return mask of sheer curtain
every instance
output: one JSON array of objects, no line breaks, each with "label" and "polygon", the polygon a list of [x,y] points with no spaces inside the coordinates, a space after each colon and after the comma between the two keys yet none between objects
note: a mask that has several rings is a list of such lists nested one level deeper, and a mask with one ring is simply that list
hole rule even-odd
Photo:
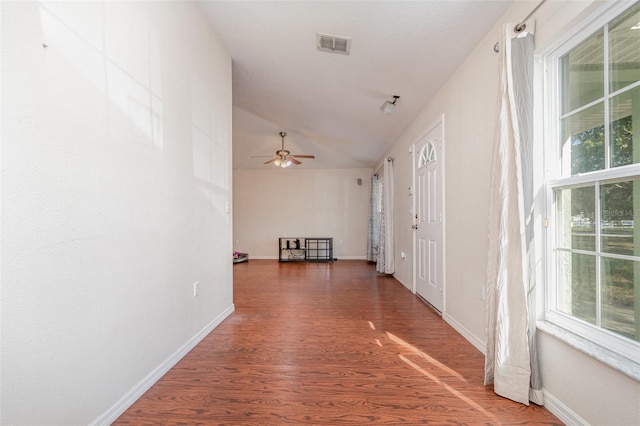
[{"label": "sheer curtain", "polygon": [[378,179],[378,175],[374,174],[371,178],[370,216],[369,217],[367,253],[367,260],[371,262],[377,262],[380,242],[381,222],[381,190],[382,182]]},{"label": "sheer curtain", "polygon": [[393,198],[394,194],[393,185],[393,165],[392,158],[390,157],[384,161],[383,170],[383,178],[381,204],[382,206],[381,213],[380,236],[380,242],[376,270],[381,273],[392,274],[394,271],[394,241],[393,218]]},{"label": "sheer curtain", "polygon": [[534,298],[533,291],[535,287],[533,242],[532,131],[532,99],[533,33],[513,34],[514,24],[507,24],[502,29],[499,43],[500,51],[500,100],[498,108],[498,132],[494,146],[490,194],[489,247],[486,295],[487,307],[487,339],[485,369],[485,384],[493,383],[495,392],[504,397],[529,405],[529,401],[542,405],[543,401],[535,340],[535,312],[532,305]]}]

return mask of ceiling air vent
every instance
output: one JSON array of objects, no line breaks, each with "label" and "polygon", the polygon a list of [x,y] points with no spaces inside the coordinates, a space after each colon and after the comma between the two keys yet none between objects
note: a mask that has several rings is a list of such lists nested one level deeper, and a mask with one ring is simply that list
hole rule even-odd
[{"label": "ceiling air vent", "polygon": [[350,50],[351,38],[347,37],[325,34],[317,33],[317,40],[318,50],[336,53],[344,54],[348,55]]}]

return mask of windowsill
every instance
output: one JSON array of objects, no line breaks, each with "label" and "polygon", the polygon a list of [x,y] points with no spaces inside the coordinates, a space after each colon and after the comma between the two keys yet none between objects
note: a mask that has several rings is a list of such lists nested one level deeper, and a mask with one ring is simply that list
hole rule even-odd
[{"label": "windowsill", "polygon": [[546,334],[554,337],[564,342],[570,346],[605,364],[610,367],[640,382],[640,363],[620,355],[604,347],[594,343],[552,323],[547,321],[538,321],[536,324],[538,330]]}]

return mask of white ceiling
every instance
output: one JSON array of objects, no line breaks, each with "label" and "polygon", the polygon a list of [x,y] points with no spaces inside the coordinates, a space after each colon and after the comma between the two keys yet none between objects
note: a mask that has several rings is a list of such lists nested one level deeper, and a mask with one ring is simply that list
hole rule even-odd
[{"label": "white ceiling", "polygon": [[[262,164],[270,158],[254,158],[250,156],[272,156],[281,144],[279,131],[286,131],[285,147],[295,154],[313,154],[317,159],[305,159],[297,168],[348,168],[373,167],[506,10],[513,0],[485,1],[481,0],[411,1],[248,1],[224,0],[201,2],[214,30],[228,50],[233,60],[233,169],[262,169],[275,167]],[[318,51],[316,44],[317,32],[351,37],[351,54],[347,55]],[[391,100],[393,94],[401,96],[393,115],[385,115],[379,109],[385,100]]]}]

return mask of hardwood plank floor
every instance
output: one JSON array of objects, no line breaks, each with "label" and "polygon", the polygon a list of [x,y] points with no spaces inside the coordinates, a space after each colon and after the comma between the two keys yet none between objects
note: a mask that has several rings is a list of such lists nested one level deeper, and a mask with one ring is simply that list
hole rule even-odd
[{"label": "hardwood plank floor", "polygon": [[251,260],[234,266],[234,302],[237,310],[211,333],[116,421],[116,425],[162,424],[274,425],[289,424],[335,425],[340,424],[563,424],[543,407],[532,405],[528,407],[496,396],[490,387],[483,386],[483,355],[442,320],[439,316],[393,278],[377,274],[374,266],[363,261],[338,261],[332,264],[282,263],[271,260]]}]

